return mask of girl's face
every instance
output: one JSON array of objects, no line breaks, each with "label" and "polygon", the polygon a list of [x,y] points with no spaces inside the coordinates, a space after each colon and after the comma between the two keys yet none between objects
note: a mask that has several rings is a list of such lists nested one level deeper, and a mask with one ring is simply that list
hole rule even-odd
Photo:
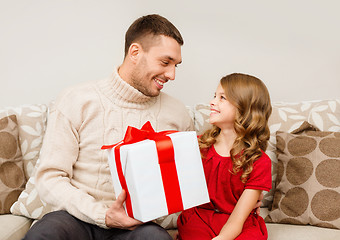
[{"label": "girl's face", "polygon": [[213,100],[210,101],[210,107],[211,111],[210,116],[210,120],[209,118],[210,123],[220,128],[221,130],[226,129],[234,129],[234,124],[236,113],[236,107],[229,102],[226,98],[224,91],[220,83],[218,86]]}]

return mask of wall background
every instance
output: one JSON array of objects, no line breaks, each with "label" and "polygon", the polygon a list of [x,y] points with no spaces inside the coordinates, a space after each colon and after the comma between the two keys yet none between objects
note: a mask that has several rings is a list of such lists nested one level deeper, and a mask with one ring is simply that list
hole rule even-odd
[{"label": "wall background", "polygon": [[16,106],[27,103],[47,103],[55,98],[62,89],[70,85],[89,80],[99,79],[110,75],[114,66],[121,64],[123,57],[124,34],[130,24],[141,15],[157,13],[169,19],[182,33],[185,43],[182,49],[183,63],[178,67],[176,80],[166,85],[164,91],[175,96],[188,105],[209,102],[221,77],[232,72],[242,72],[257,76],[265,82],[269,90],[273,101],[293,101],[340,98],[340,0],[287,0],[283,1],[261,0],[234,1],[228,0],[212,1],[182,0],[163,1],[155,0],[127,0],[123,1],[105,0],[18,0],[11,1],[0,0],[0,106]]}]

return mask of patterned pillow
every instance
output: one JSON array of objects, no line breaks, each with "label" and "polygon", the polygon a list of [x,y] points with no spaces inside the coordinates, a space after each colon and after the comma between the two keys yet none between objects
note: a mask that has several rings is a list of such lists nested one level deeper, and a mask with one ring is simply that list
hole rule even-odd
[{"label": "patterned pillow", "polygon": [[294,224],[308,224],[321,227],[336,228],[340,229],[340,132],[331,132],[315,131],[310,124],[305,123],[299,130],[292,133],[277,131],[277,148],[278,164],[276,184],[276,188],[274,192],[274,198],[271,212],[265,219],[266,222],[270,222]]},{"label": "patterned pillow", "polygon": [[15,114],[17,118],[19,129],[19,133],[20,145],[23,157],[25,175],[27,180],[32,176],[32,172],[38,158],[44,135],[46,127],[46,123],[47,109],[46,105],[40,104],[32,104],[30,105],[25,105],[15,108],[10,108],[0,109],[0,118],[6,116],[10,115]]},{"label": "patterned pillow", "polygon": [[18,199],[11,207],[10,212],[16,215],[22,215],[34,219],[40,219],[43,215],[51,210],[51,208],[41,201],[35,187],[35,180],[34,176],[37,166],[38,159],[43,140],[43,137],[45,133],[47,120],[47,106],[42,104],[31,105],[26,105],[16,108],[8,108],[0,111],[0,114],[6,114],[13,113],[17,115],[19,126],[19,132],[21,147],[23,154],[24,166],[27,182],[24,191],[22,191]]},{"label": "patterned pillow", "polygon": [[155,222],[164,228],[168,230],[169,229],[176,229],[177,227],[177,221],[178,217],[180,214],[180,212],[176,213],[175,213],[165,216],[161,217],[153,221]]},{"label": "patterned pillow", "polygon": [[275,182],[277,175],[276,171],[277,167],[276,146],[276,132],[281,131],[290,132],[299,127],[302,123],[308,119],[309,113],[314,103],[312,102],[289,103],[283,102],[278,103],[272,103],[272,113],[269,119],[268,123],[270,130],[270,137],[267,148],[266,152],[271,159],[272,163],[272,189],[268,192],[264,194],[263,206],[270,208],[273,200],[273,192],[275,188]]},{"label": "patterned pillow", "polygon": [[52,210],[51,206],[42,201],[39,196],[36,188],[35,187],[35,173],[39,165],[39,159],[38,159],[33,171],[32,175],[27,182],[24,190],[20,195],[18,199],[12,206],[10,210],[12,214],[25,216],[32,219],[41,219],[44,215]]},{"label": "patterned pillow", "polygon": [[194,120],[195,130],[199,136],[200,135],[204,133],[204,131],[205,131],[211,127],[211,124],[209,123],[210,107],[208,104],[196,104],[193,110],[194,114]]},{"label": "patterned pillow", "polygon": [[18,133],[17,120],[15,115],[11,115],[0,119],[0,214],[10,213],[9,209],[16,200],[23,189],[26,181],[23,169],[22,155],[20,150]]},{"label": "patterned pillow", "polygon": [[340,130],[340,100],[325,100],[315,104],[311,110],[308,118],[308,122],[315,126],[322,131],[330,131],[339,132]]}]

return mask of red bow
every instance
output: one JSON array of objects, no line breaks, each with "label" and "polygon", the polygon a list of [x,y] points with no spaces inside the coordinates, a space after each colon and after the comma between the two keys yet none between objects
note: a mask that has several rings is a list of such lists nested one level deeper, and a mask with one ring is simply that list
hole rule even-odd
[{"label": "red bow", "polygon": [[150,122],[148,121],[142,126],[141,130],[134,127],[128,126],[123,140],[115,144],[111,145],[105,145],[100,148],[103,149],[110,149],[122,143],[123,144],[130,144],[138,142],[144,140],[148,139],[153,140],[158,140],[162,138],[162,136],[164,136],[171,133],[178,132],[176,131],[167,131],[155,132]]}]

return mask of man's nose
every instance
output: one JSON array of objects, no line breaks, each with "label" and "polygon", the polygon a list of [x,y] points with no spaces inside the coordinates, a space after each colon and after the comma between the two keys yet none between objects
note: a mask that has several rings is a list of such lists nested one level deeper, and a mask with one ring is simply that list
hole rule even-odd
[{"label": "man's nose", "polygon": [[171,66],[166,72],[165,75],[168,80],[175,80],[175,74],[176,70],[175,66]]}]

